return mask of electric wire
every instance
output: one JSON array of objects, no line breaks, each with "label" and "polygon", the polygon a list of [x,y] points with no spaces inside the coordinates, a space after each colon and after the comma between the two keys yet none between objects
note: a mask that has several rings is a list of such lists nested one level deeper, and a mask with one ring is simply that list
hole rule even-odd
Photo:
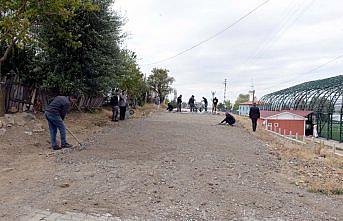
[{"label": "electric wire", "polygon": [[[326,66],[331,63],[342,58],[343,58],[343,54],[336,56],[335,58],[331,59],[328,61],[312,69],[309,69],[311,70],[305,72],[299,73],[296,75],[301,75],[303,78],[304,74],[306,77],[308,74],[312,74],[313,76],[313,72],[321,68]],[[298,77],[297,79],[293,79],[281,82],[278,83],[278,85],[288,83],[293,83],[298,81],[299,79]],[[265,90],[271,89],[272,88],[276,86],[276,85],[273,85],[273,86],[266,88],[262,88]]]},{"label": "electric wire", "polygon": [[215,38],[231,28],[243,20],[263,6],[267,4],[271,0],[267,0],[257,6],[253,9],[247,13],[231,24],[227,27],[211,36],[188,48],[174,55],[158,61],[146,64],[142,64],[145,66],[153,65],[165,62],[166,61],[173,59],[199,46]]}]

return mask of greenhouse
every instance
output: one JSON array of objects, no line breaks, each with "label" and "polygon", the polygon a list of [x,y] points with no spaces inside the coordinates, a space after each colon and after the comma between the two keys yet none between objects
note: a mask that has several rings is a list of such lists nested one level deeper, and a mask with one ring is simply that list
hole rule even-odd
[{"label": "greenhouse", "polygon": [[262,97],[260,101],[266,104],[263,110],[300,110],[313,111],[313,113],[310,117],[307,127],[313,128],[316,124],[318,135],[327,139],[333,139],[342,142],[343,140],[343,84],[343,75],[314,81],[307,82],[288,88],[268,94]]}]

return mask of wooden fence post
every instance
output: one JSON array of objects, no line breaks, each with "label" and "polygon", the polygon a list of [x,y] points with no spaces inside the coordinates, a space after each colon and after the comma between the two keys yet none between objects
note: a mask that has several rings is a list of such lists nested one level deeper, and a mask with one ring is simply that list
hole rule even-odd
[{"label": "wooden fence post", "polygon": [[4,116],[5,112],[5,86],[4,82],[0,82],[0,117],[3,116]]},{"label": "wooden fence post", "polygon": [[336,144],[333,144],[333,152],[335,155],[336,151]]}]

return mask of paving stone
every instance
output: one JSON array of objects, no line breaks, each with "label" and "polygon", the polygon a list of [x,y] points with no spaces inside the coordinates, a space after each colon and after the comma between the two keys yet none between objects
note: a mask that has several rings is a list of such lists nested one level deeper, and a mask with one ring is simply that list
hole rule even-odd
[{"label": "paving stone", "polygon": [[121,221],[121,219],[117,217],[111,217],[110,214],[101,215],[99,214],[87,214],[77,213],[67,212],[64,214],[57,213],[53,213],[49,211],[39,210],[32,210],[32,212],[30,215],[20,218],[20,221]]}]

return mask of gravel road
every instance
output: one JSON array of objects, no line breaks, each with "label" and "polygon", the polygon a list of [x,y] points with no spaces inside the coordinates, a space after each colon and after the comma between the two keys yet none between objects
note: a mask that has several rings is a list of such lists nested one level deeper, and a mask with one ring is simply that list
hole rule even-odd
[{"label": "gravel road", "polygon": [[48,150],[43,154],[31,153],[13,160],[8,169],[0,172],[0,220],[15,220],[30,214],[32,209],[47,210],[59,213],[72,212],[88,214],[110,214],[123,220],[343,220],[343,201],[341,196],[328,196],[316,193],[310,193],[292,184],[282,170],[280,162],[272,151],[260,141],[240,127],[212,126],[221,120],[223,116],[183,113],[157,113],[147,118],[130,120],[105,126],[101,131],[87,137],[88,147],[84,150],[72,150],[60,151],[50,155]]}]

